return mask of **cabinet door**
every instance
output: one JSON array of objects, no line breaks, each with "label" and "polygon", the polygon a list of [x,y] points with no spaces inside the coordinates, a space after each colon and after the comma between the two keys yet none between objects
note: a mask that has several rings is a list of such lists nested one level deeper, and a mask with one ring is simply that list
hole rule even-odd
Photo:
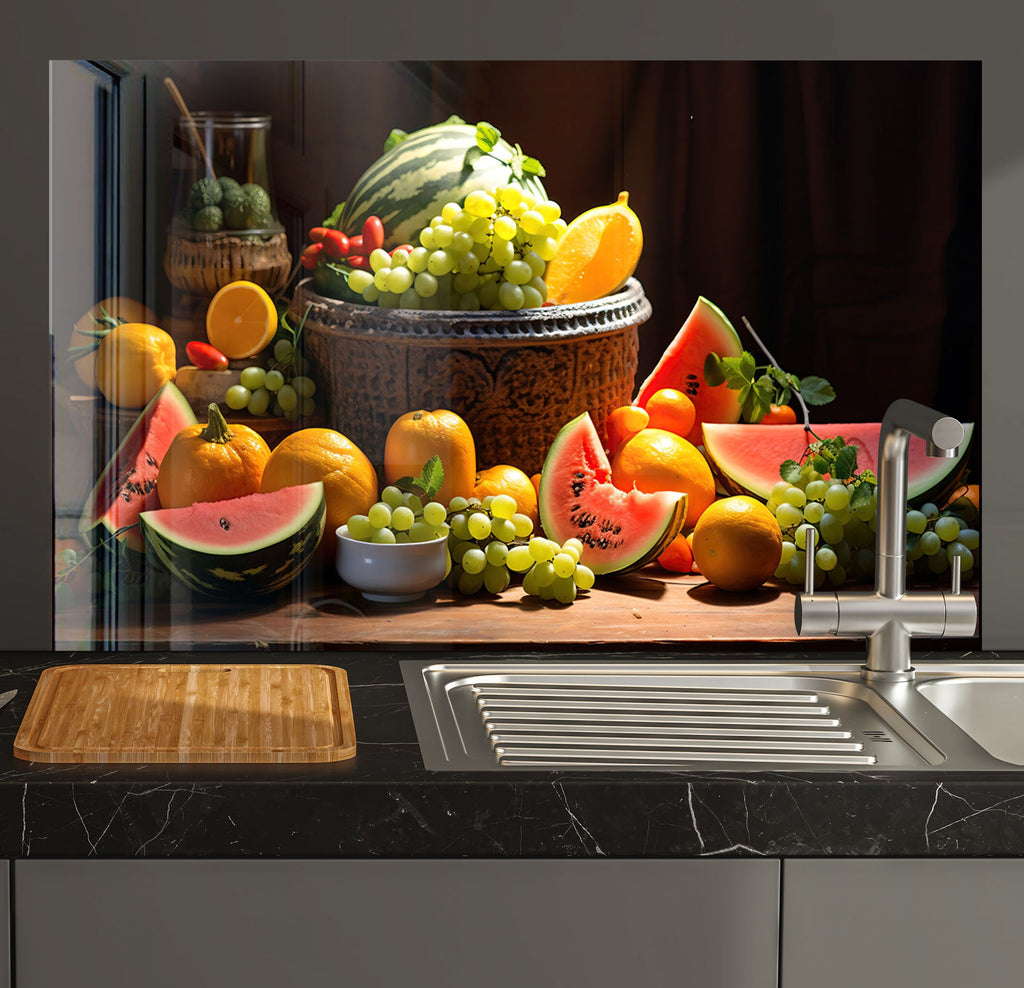
[{"label": "cabinet door", "polygon": [[399,988],[403,985],[574,988],[620,988],[624,985],[707,988],[777,988],[778,863],[774,861],[558,860],[457,860],[199,861],[26,861],[15,864],[17,988],[101,983],[107,988],[179,988],[185,984],[232,985],[256,988],[311,984],[317,979],[366,988]]},{"label": "cabinet door", "polygon": [[1024,940],[1021,936],[1020,902],[1024,896],[1024,861],[989,859],[970,860],[900,859],[841,860],[787,861],[783,865],[782,988],[862,988],[866,985],[918,985],[930,988],[961,988],[970,984],[1020,983],[1024,960]]}]

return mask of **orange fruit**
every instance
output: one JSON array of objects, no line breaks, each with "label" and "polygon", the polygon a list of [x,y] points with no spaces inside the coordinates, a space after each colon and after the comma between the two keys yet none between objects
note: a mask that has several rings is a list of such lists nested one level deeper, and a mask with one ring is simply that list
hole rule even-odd
[{"label": "orange fruit", "polygon": [[432,456],[439,455],[444,469],[444,481],[435,499],[447,505],[453,496],[471,497],[476,483],[476,462],[475,443],[471,432],[465,421],[453,411],[440,409],[429,412],[421,409],[405,413],[392,424],[385,441],[384,462],[385,482],[390,485],[403,476],[417,477]]},{"label": "orange fruit", "polygon": [[[692,558],[693,552],[693,530],[685,537],[688,544]],[[701,573],[700,569],[695,559],[692,560],[690,573]]]},{"label": "orange fruit", "polygon": [[628,204],[628,192],[622,191],[615,203],[587,210],[569,223],[544,274],[548,302],[558,304],[581,302],[603,297],[621,288],[636,269],[642,252],[643,237],[640,221]]},{"label": "orange fruit", "polygon": [[691,443],[676,433],[661,429],[646,428],[629,437],[615,452],[611,461],[611,478],[616,487],[628,491],[635,488],[646,493],[661,491],[684,491],[688,496],[687,511],[683,528],[693,527],[702,514],[715,499],[715,484],[710,467],[700,451]]},{"label": "orange fruit", "polygon": [[491,467],[477,473],[473,496],[482,499],[490,495],[507,494],[515,500],[519,512],[530,517],[536,529],[539,523],[537,491],[528,475],[517,467],[504,464]]},{"label": "orange fruit", "polygon": [[530,476],[531,483],[533,484],[536,494],[539,500],[539,495],[541,476],[540,472]]},{"label": "orange fruit", "polygon": [[209,342],[230,359],[243,359],[253,356],[266,348],[275,336],[278,325],[277,310],[270,296],[261,286],[247,280],[238,280],[224,285],[209,302],[206,315],[206,329]]},{"label": "orange fruit", "polygon": [[729,591],[748,591],[756,589],[772,576],[779,563],[782,551],[781,531],[775,518],[765,504],[747,494],[719,499],[703,513],[693,532],[693,554],[701,573],[716,587]]},{"label": "orange fruit", "polygon": [[99,339],[92,333],[112,329],[111,323],[134,323],[157,324],[157,317],[146,305],[126,297],[109,297],[100,301],[75,322],[69,344],[71,348],[88,347],[74,362],[76,372],[83,385],[90,391],[96,389],[95,362]]},{"label": "orange fruit", "polygon": [[335,531],[354,514],[365,514],[378,498],[378,477],[367,456],[350,440],[339,432],[326,428],[306,428],[287,435],[273,450],[263,471],[261,490],[267,492],[292,486],[320,481],[324,483],[326,502],[326,526],[320,549],[322,557],[333,559],[336,546]]},{"label": "orange fruit", "polygon": [[680,390],[672,388],[665,388],[657,391],[649,398],[645,406],[651,428],[665,429],[686,438],[693,428],[696,420],[696,409],[690,398]]},{"label": "orange fruit", "polygon": [[118,407],[136,409],[143,408],[165,383],[174,379],[176,371],[176,348],[172,337],[158,326],[142,323],[127,323],[117,326],[101,339],[96,351],[94,369],[98,388],[109,402]]},{"label": "orange fruit", "polygon": [[175,508],[230,499],[260,492],[263,473],[271,451],[262,435],[246,425],[238,423],[228,426],[217,404],[210,403],[208,423],[188,426],[176,435],[160,463],[157,486],[161,508]]},{"label": "orange fruit", "polygon": [[791,406],[771,404],[769,412],[760,420],[760,424],[795,424],[797,420],[796,412]]},{"label": "orange fruit", "polygon": [[693,557],[692,548],[688,539],[687,535],[680,533],[657,558],[657,563],[663,568],[672,572],[687,574],[691,572],[693,565]]},{"label": "orange fruit", "polygon": [[606,418],[604,422],[604,428],[607,452],[613,453],[630,436],[648,426],[650,418],[646,410],[638,406],[632,405],[625,405],[613,409]]}]

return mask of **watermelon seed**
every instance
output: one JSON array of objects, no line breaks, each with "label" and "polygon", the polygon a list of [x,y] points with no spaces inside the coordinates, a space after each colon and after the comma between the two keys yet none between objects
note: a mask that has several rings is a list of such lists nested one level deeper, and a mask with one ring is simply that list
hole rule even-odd
[{"label": "watermelon seed", "polygon": [[222,517],[219,519],[219,523],[223,530],[228,531],[230,530],[230,522],[226,518]]}]

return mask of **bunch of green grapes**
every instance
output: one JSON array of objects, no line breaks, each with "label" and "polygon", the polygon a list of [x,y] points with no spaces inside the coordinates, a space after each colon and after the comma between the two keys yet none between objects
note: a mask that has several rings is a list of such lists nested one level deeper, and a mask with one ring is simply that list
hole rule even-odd
[{"label": "bunch of green grapes", "polygon": [[980,532],[969,525],[969,521],[951,509],[940,511],[936,504],[929,502],[916,509],[908,510],[906,519],[907,537],[907,561],[914,563],[914,572],[919,576],[941,575],[949,569],[955,556],[961,557],[961,575],[968,576],[973,572],[980,543]]},{"label": "bunch of green grapes", "polygon": [[273,358],[268,369],[257,365],[247,367],[242,370],[239,384],[227,388],[225,402],[229,408],[239,411],[246,409],[253,415],[283,417],[291,421],[314,414],[316,407],[314,399],[316,385],[313,379],[305,374],[306,367],[305,358],[296,349],[292,341],[281,337],[273,346]]},{"label": "bunch of green grapes", "polygon": [[388,544],[430,541],[448,535],[447,510],[442,503],[435,501],[425,502],[413,492],[404,492],[397,487],[390,485],[381,490],[380,500],[371,506],[365,514],[353,514],[347,521],[348,533],[351,538],[361,541]]},{"label": "bunch of green grapes", "polygon": [[579,539],[571,538],[561,545],[554,540],[535,536],[525,544],[514,547],[508,552],[507,565],[513,571],[523,573],[523,589],[526,594],[548,600],[553,599],[565,604],[572,603],[578,592],[592,589],[596,577],[591,569],[579,561],[584,544]]},{"label": "bunch of green grapes", "polygon": [[370,270],[356,269],[348,274],[348,286],[368,303],[391,308],[478,310],[515,310],[541,307],[548,296],[543,277],[567,225],[556,202],[539,199],[515,185],[496,187],[492,192],[477,190],[469,193],[462,204],[449,201],[418,235],[419,244],[411,250],[374,250],[369,257]]},{"label": "bunch of green grapes", "polygon": [[492,594],[500,594],[510,585],[511,577],[508,561],[517,541],[529,538],[533,531],[532,518],[518,511],[516,500],[505,493],[479,499],[456,496],[449,503],[448,525],[450,530],[448,546],[452,562],[449,583],[462,594],[473,595],[483,589]]}]

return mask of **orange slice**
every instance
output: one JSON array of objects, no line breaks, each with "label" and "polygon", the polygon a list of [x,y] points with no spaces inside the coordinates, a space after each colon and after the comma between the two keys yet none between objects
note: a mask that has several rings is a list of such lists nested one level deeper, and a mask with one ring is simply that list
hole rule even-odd
[{"label": "orange slice", "polygon": [[544,276],[547,287],[547,301],[557,304],[581,302],[603,297],[621,288],[637,267],[642,250],[643,236],[639,218],[628,205],[628,192],[622,191],[615,203],[590,209],[576,217],[568,226],[559,243],[556,254],[548,264]]},{"label": "orange slice", "polygon": [[210,301],[206,315],[206,329],[209,342],[232,360],[252,357],[267,347],[275,335],[278,322],[277,310],[271,298],[261,286],[249,281],[239,280],[223,286]]}]

